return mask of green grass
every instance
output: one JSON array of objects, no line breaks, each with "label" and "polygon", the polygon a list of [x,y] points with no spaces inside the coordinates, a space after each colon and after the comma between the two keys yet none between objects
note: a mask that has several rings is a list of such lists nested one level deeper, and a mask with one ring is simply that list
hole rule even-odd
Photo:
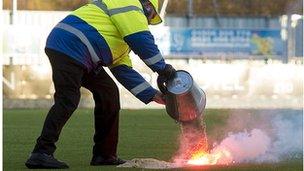
[{"label": "green grass", "polygon": [[[177,148],[177,138],[179,131],[179,126],[172,119],[168,117],[164,110],[122,110],[120,117],[120,135],[118,152],[120,157],[127,159],[152,157],[162,160],[170,160]],[[47,110],[30,110],[26,109],[20,110],[4,110],[3,115],[4,122],[3,125],[3,160],[3,170],[25,170],[24,162],[28,157],[35,143],[35,140],[40,133]],[[93,119],[92,110],[84,109],[79,109],[73,115],[66,125],[62,132],[59,142],[57,144],[57,149],[55,156],[59,159],[67,162],[72,170],[127,170],[125,169],[118,169],[114,167],[91,167],[89,164],[91,157],[93,129]],[[240,165],[225,167],[218,166],[210,167],[212,166],[195,168],[195,170],[286,170],[302,170],[302,161],[293,161],[291,162],[283,162],[276,164],[262,164],[264,165],[250,164]],[[228,117],[229,110],[206,110],[207,134],[213,134],[217,133],[216,137],[223,137],[222,133],[215,131],[226,123],[224,122]]]}]

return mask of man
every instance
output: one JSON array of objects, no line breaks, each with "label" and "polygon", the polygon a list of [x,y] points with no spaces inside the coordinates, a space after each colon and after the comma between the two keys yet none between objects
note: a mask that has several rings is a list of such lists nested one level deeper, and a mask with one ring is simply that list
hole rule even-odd
[{"label": "man", "polygon": [[135,96],[140,100],[147,104],[152,101],[154,101],[160,104],[164,104],[163,95],[144,80],[142,76],[133,69],[129,55],[131,50],[139,56],[147,65],[152,71],[156,72],[164,79],[168,79],[175,75],[175,69],[170,65],[166,64],[163,58],[154,42],[154,39],[148,28],[148,24],[158,24],[163,22],[157,12],[158,6],[158,0],[97,0],[78,9],[57,24],[48,37],[46,45],[46,53],[49,58],[52,67],[55,90],[54,98],[55,103],[51,108],[47,116],[40,136],[30,157],[25,164],[28,168],[68,168],[68,165],[54,158],[53,154],[56,148],[55,144],[64,125],[77,107],[80,99],[80,87],[83,86],[92,92],[95,103],[94,115],[95,123],[95,129],[93,153],[93,157],[91,161],[91,165],[116,165],[124,163],[125,161],[117,157],[118,125],[118,117],[120,108],[119,93],[116,85],[103,68],[103,66],[109,67],[111,71],[118,81]]}]

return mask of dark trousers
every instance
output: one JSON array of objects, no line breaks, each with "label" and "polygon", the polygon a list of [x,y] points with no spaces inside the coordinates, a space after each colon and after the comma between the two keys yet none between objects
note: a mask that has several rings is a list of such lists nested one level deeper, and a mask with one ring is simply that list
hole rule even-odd
[{"label": "dark trousers", "polygon": [[56,149],[55,143],[57,142],[61,131],[67,121],[78,106],[80,99],[80,90],[81,86],[85,87],[91,92],[92,92],[95,103],[94,115],[95,123],[95,129],[94,140],[95,144],[93,148],[93,155],[100,155],[105,157],[112,156],[116,156],[118,137],[118,125],[120,105],[119,98],[119,92],[115,83],[107,73],[103,69],[97,74],[93,72],[88,73],[84,66],[83,66],[69,57],[59,52],[50,49],[46,49],[46,53],[49,58],[52,68],[53,73],[52,77],[55,88],[54,100],[55,102],[49,111],[45,120],[43,128],[40,136],[37,140],[37,142],[33,152],[41,152],[49,154],[53,154]]}]

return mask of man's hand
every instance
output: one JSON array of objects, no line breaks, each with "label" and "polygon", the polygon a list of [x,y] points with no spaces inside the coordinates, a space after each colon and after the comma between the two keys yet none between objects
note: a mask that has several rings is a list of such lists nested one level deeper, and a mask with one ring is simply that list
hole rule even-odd
[{"label": "man's hand", "polygon": [[163,68],[165,69],[159,72],[158,73],[161,78],[166,81],[171,79],[175,77],[176,71],[173,67],[172,65],[168,64],[166,64],[165,68]]},{"label": "man's hand", "polygon": [[157,91],[157,92],[153,98],[152,101],[153,101],[159,104],[165,105],[166,104],[165,99],[164,93],[163,95],[161,92]]}]

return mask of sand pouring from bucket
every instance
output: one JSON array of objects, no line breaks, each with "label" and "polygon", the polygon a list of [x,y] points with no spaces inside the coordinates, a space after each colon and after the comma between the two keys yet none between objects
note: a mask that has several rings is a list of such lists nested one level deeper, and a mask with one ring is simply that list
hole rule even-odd
[{"label": "sand pouring from bucket", "polygon": [[175,78],[163,82],[158,78],[158,86],[162,92],[165,96],[166,102],[166,110],[169,115],[181,125],[180,147],[174,159],[174,163],[183,166],[187,165],[196,166],[209,165],[222,164],[226,164],[231,162],[231,154],[229,150],[223,149],[219,149],[215,151],[208,151],[208,146],[205,123],[203,116],[203,112],[205,108],[206,102],[206,97],[205,93],[194,81],[192,77],[188,72],[182,70],[178,70],[176,74]]},{"label": "sand pouring from bucket", "polygon": [[180,123],[182,132],[180,139],[180,149],[178,152],[178,156],[177,160],[182,161],[181,164],[192,165],[203,165],[212,163],[213,160],[205,154],[208,154],[208,145],[204,121],[203,116],[203,112],[205,108],[206,102],[206,97],[205,93],[194,81],[192,77],[188,72],[179,69],[173,79],[162,82],[159,77],[157,81],[159,88],[165,96],[166,102],[166,110],[169,115],[175,120]]}]

